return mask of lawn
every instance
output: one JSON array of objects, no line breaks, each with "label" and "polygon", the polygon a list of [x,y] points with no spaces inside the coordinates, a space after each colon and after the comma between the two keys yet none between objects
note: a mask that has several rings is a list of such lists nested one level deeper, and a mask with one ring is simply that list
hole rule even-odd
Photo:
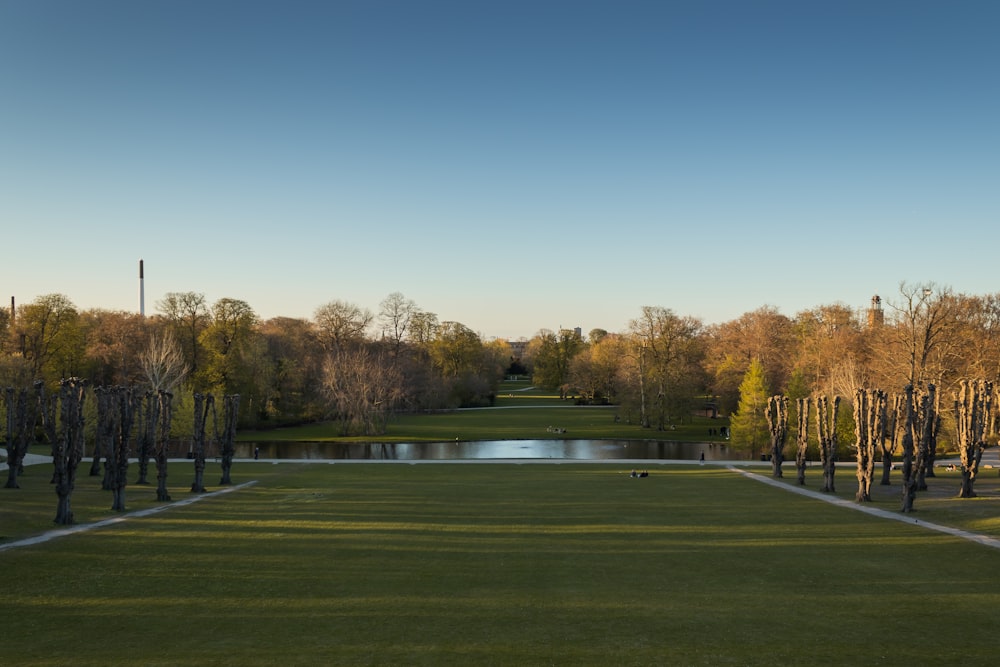
[{"label": "lawn", "polygon": [[[651,466],[648,479],[630,479],[620,464],[260,464],[237,463],[233,481],[257,483],[228,494],[47,543],[0,552],[0,561],[11,585],[5,597],[5,661],[20,665],[696,665],[993,664],[996,657],[988,632],[1000,620],[999,551],[906,524],[879,519],[776,489],[714,466]],[[1,490],[0,534],[10,538],[49,527],[56,500],[43,470],[31,468],[20,490]],[[109,517],[110,498],[86,477],[73,497],[80,521]],[[171,464],[174,498],[189,497],[190,465]],[[155,505],[152,488],[129,487],[130,510]],[[951,512],[928,502],[919,518],[940,521]],[[984,477],[982,490],[995,494],[997,480]],[[849,494],[853,479],[843,474],[839,487]],[[818,486],[818,471],[810,470],[809,486]],[[217,481],[212,464],[205,479]],[[958,509],[972,506],[950,498]]]},{"label": "lawn", "polygon": [[371,437],[341,437],[335,423],[326,423],[259,431],[244,430],[239,432],[238,439],[245,442],[331,441],[348,442],[369,441],[389,443],[524,439],[590,439],[651,440],[724,443],[726,439],[719,434],[719,427],[728,425],[728,420],[695,416],[666,430],[638,426],[638,415],[629,415],[617,406],[579,406],[571,399],[560,399],[558,394],[532,387],[524,382],[518,383],[508,382],[500,386],[494,408],[454,410],[430,413],[397,415],[390,420],[386,433]]}]

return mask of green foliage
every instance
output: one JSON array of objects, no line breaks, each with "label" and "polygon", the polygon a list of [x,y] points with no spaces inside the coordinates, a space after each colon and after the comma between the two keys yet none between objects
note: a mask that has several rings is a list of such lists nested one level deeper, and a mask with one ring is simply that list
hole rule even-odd
[{"label": "green foliage", "polygon": [[557,389],[567,384],[569,377],[570,362],[585,345],[580,335],[575,330],[563,329],[556,333],[549,331],[540,333],[533,361],[533,380],[537,384],[548,389]]},{"label": "green foliage", "polygon": [[769,442],[769,432],[765,414],[769,392],[763,366],[758,359],[753,359],[740,386],[740,398],[738,410],[731,420],[731,443],[734,447],[748,451],[754,459],[765,450]]}]

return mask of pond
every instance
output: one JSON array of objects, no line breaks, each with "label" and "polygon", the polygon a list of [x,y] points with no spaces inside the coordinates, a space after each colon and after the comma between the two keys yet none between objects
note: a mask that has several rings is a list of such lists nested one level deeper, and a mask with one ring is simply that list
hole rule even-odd
[{"label": "pond", "polygon": [[236,443],[236,458],[252,458],[256,446],[262,459],[397,460],[496,460],[529,459],[586,460],[698,460],[704,452],[705,460],[726,460],[743,458],[719,443],[631,440],[498,440],[492,441],[396,443],[265,442],[253,443]]}]

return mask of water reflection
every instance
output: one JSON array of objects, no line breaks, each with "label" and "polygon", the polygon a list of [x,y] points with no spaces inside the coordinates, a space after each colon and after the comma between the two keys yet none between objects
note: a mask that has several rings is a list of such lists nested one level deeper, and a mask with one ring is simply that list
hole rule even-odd
[{"label": "water reflection", "polygon": [[236,443],[236,456],[240,458],[253,458],[255,446],[261,459],[457,460],[467,459],[486,460],[533,459],[594,460],[644,459],[649,460],[698,460],[703,453],[705,460],[725,460],[741,457],[729,451],[725,444],[713,443],[686,443],[669,441],[607,440],[498,440],[469,442],[372,443],[284,442]]}]

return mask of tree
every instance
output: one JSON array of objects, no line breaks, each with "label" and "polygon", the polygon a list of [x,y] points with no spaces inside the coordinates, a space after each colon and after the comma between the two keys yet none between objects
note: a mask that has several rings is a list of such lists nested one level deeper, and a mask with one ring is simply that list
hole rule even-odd
[{"label": "tree", "polygon": [[315,326],[306,319],[281,317],[268,320],[259,327],[259,333],[271,371],[269,375],[270,382],[263,389],[260,407],[261,418],[283,421],[318,419],[322,414],[324,402],[321,393],[323,355],[318,345]]},{"label": "tree", "polygon": [[993,415],[994,386],[992,382],[984,380],[969,381],[963,379],[955,399],[954,406],[958,446],[962,464],[962,482],[959,498],[976,498],[974,487],[985,444],[985,436]]},{"label": "tree", "polygon": [[880,329],[882,353],[876,357],[881,359],[882,384],[889,386],[909,385],[915,388],[933,382],[940,385],[955,373],[956,334],[959,329],[959,303],[948,288],[939,289],[932,283],[914,285],[905,283],[900,284],[898,301],[889,301],[890,321]]},{"label": "tree", "polygon": [[752,459],[756,459],[764,447],[768,432],[764,412],[768,394],[768,390],[763,366],[758,359],[754,359],[747,370],[740,388],[740,398],[738,410],[731,420],[731,441],[733,445],[750,451]]},{"label": "tree", "polygon": [[112,511],[126,511],[124,491],[127,484],[127,472],[129,460],[131,435],[137,399],[134,388],[117,386],[115,387],[96,387],[95,394],[97,402],[98,440],[104,442],[108,465],[107,487],[113,493]]},{"label": "tree", "polygon": [[820,394],[815,400],[817,411],[817,433],[821,463],[823,472],[823,483],[821,491],[835,493],[835,476],[837,456],[837,425],[840,401],[840,396],[834,396],[832,406],[826,396]]},{"label": "tree", "polygon": [[[831,304],[798,313],[792,323],[796,340],[793,375],[800,374],[805,381],[809,393],[824,391],[830,391],[843,395],[845,389],[837,385],[839,379],[845,376],[854,377],[857,373],[857,369],[866,367],[867,354],[860,322],[854,312],[844,304]],[[863,386],[863,382],[849,388],[847,395],[852,395],[857,386]]]},{"label": "tree", "polygon": [[219,439],[221,443],[221,459],[222,475],[220,485],[232,485],[231,476],[232,463],[235,451],[234,447],[240,400],[240,395],[225,395],[223,399],[224,429]]},{"label": "tree", "polygon": [[71,496],[75,486],[76,471],[84,451],[84,424],[83,411],[87,382],[76,378],[71,378],[61,381],[60,386],[59,400],[61,415],[59,436],[53,447],[54,474],[53,479],[58,501],[55,523],[59,525],[69,525],[74,523],[74,517],[71,506]]},{"label": "tree", "polygon": [[14,387],[5,387],[5,400],[7,411],[7,425],[6,429],[7,443],[7,459],[8,477],[5,488],[20,488],[17,479],[22,467],[23,459],[35,437],[35,428],[42,384],[39,380],[35,385],[34,397],[25,386],[16,391]]},{"label": "tree", "polygon": [[364,340],[367,330],[373,319],[371,312],[358,306],[344,301],[335,300],[317,308],[314,314],[314,319],[318,332],[319,340],[325,351],[332,351]]},{"label": "tree", "polygon": [[[700,335],[703,327],[698,319],[678,316],[667,308],[644,306],[640,317],[629,322],[629,332],[639,345],[640,364],[643,372],[641,397],[652,397],[652,407],[656,417],[658,430],[665,430],[669,423],[690,414],[696,388],[701,386],[701,364],[703,353]],[[643,406],[640,412],[647,413]],[[651,389],[645,392],[646,385]]]},{"label": "tree", "polygon": [[413,301],[405,298],[400,292],[393,292],[381,302],[378,321],[381,328],[382,338],[388,341],[391,345],[394,356],[398,356],[400,348],[408,333],[411,320],[418,309]]},{"label": "tree", "polygon": [[765,410],[765,414],[771,438],[771,450],[772,476],[776,478],[782,478],[783,451],[787,435],[788,412],[787,407],[787,397],[780,395],[769,397]]},{"label": "tree", "polygon": [[569,382],[580,390],[584,399],[588,402],[597,404],[614,402],[618,398],[624,355],[624,338],[617,335],[605,335],[588,345],[574,357],[570,364],[569,375]]},{"label": "tree", "polygon": [[805,473],[807,462],[808,434],[808,423],[810,400],[807,398],[796,398],[797,410],[796,409],[797,422],[797,438],[796,461],[797,481],[799,485],[805,485]]},{"label": "tree", "polygon": [[571,360],[585,347],[581,336],[576,330],[562,329],[557,333],[547,330],[540,330],[530,344],[533,348],[533,383],[548,389],[559,389],[561,398],[566,398],[568,391],[569,368]]},{"label": "tree", "polygon": [[149,392],[149,406],[146,413],[154,433],[154,457],[156,462],[158,483],[157,492],[157,501],[166,502],[171,500],[167,490],[166,482],[168,475],[168,464],[169,442],[172,414],[172,394],[162,389],[155,392]]},{"label": "tree", "polygon": [[193,451],[195,475],[191,488],[191,493],[203,493],[207,491],[204,485],[204,473],[206,461],[206,426],[209,413],[215,416],[214,405],[214,396],[210,394],[194,393],[194,416]]},{"label": "tree", "polygon": [[77,309],[66,296],[59,294],[47,294],[39,297],[32,302],[18,307],[15,323],[15,334],[19,339],[21,356],[30,362],[33,378],[57,378],[74,376],[83,356],[83,347]]},{"label": "tree", "polygon": [[324,388],[333,414],[341,425],[341,435],[378,435],[385,432],[388,417],[403,395],[400,367],[393,361],[391,354],[372,346],[360,346],[353,349],[342,349],[331,352],[324,367]]},{"label": "tree", "polygon": [[137,314],[122,311],[88,310],[80,314],[80,322],[85,333],[86,343],[87,377],[93,384],[104,385],[128,385],[140,381],[142,373],[139,363],[141,352],[146,346],[148,331],[145,318]]},{"label": "tree", "polygon": [[756,358],[767,371],[772,388],[783,393],[795,358],[794,350],[796,345],[795,328],[792,321],[779,313],[773,306],[764,306],[754,311],[746,313],[738,319],[708,328],[705,333],[706,345],[705,368],[713,383],[713,393],[719,397],[720,409],[724,413],[732,412],[736,408],[739,398],[739,386],[750,364]]},{"label": "tree", "polygon": [[907,385],[904,389],[900,405],[902,409],[902,419],[897,419],[897,427],[902,431],[901,439],[903,459],[902,468],[902,480],[903,495],[901,512],[908,513],[912,511],[916,492],[916,479],[913,473],[914,463],[914,437],[913,432],[914,424],[913,389],[912,385]]},{"label": "tree", "polygon": [[856,472],[858,487],[856,494],[856,502],[871,502],[871,488],[873,483],[876,451],[885,438],[886,410],[887,398],[885,393],[880,390],[857,389],[854,396],[854,410],[856,442],[855,441],[857,467]]},{"label": "tree", "polygon": [[167,320],[168,326],[174,333],[175,337],[180,343],[185,355],[190,373],[195,374],[201,370],[200,338],[202,331],[209,325],[210,315],[204,294],[190,292],[176,293],[178,292],[166,293],[164,298],[157,303],[157,307]]},{"label": "tree", "polygon": [[213,304],[211,321],[201,334],[201,338],[206,354],[206,361],[198,384],[201,389],[219,389],[229,393],[240,393],[246,388],[241,386],[246,368],[241,357],[250,349],[256,335],[255,327],[258,320],[254,311],[245,301],[229,298],[221,298]]},{"label": "tree", "polygon": [[160,335],[151,336],[146,346],[139,352],[139,364],[146,381],[150,390],[155,392],[164,391],[172,392],[179,386],[187,375],[190,368],[185,359],[181,348],[172,332],[167,331]]},{"label": "tree", "polygon": [[437,315],[430,312],[416,310],[411,314],[407,336],[408,340],[419,347],[427,347],[437,337],[440,326]]}]

